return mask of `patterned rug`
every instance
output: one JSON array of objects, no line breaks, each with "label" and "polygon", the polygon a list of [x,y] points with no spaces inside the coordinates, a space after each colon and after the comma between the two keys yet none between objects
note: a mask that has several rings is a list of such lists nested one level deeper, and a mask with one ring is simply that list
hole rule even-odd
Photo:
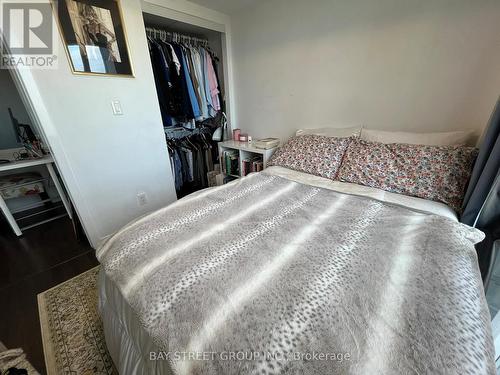
[{"label": "patterned rug", "polygon": [[94,268],[48,290],[38,295],[38,302],[45,360],[48,375],[57,374],[70,374],[74,375],[85,374],[118,374],[116,369],[107,350],[104,337],[102,323],[97,308],[97,275],[99,271],[99,266]]},{"label": "patterned rug", "polygon": [[10,368],[25,369],[28,375],[40,375],[29,362],[26,358],[26,355],[21,348],[14,349],[8,350],[2,342],[0,342],[0,373],[2,374],[6,373]]}]

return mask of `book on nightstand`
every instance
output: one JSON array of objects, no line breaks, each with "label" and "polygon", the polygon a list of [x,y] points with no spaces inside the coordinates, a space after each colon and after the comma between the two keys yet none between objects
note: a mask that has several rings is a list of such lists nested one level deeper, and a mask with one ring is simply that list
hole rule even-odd
[{"label": "book on nightstand", "polygon": [[263,138],[265,139],[260,139],[253,142],[253,146],[260,149],[270,149],[278,146],[280,142],[281,141],[277,138]]},{"label": "book on nightstand", "polygon": [[229,150],[223,152],[223,157],[224,173],[228,175],[238,175],[239,173],[239,158],[238,151],[236,150]]}]

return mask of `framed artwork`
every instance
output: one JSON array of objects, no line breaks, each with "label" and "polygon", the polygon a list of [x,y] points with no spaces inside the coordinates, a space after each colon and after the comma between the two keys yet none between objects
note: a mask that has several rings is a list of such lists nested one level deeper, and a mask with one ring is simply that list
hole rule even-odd
[{"label": "framed artwork", "polygon": [[125,31],[119,0],[54,0],[53,5],[58,22],[63,42],[72,70],[76,74],[111,75],[129,76],[133,78],[133,71],[128,50]]}]

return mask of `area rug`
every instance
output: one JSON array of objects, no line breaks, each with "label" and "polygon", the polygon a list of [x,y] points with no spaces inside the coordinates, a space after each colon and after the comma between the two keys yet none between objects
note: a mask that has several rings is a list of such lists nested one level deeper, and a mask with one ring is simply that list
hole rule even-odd
[{"label": "area rug", "polygon": [[26,370],[28,375],[40,375],[29,362],[26,358],[26,355],[21,348],[14,349],[8,350],[2,342],[0,342],[0,373],[3,374],[7,372],[11,368],[22,369]]},{"label": "area rug", "polygon": [[20,370],[26,370],[28,375],[39,375],[39,374],[27,359],[23,349],[20,348],[8,350],[0,341],[0,374],[9,373],[7,372],[12,368]]},{"label": "area rug", "polygon": [[116,369],[107,350],[103,332],[102,322],[97,309],[98,298],[97,293],[97,277],[99,270],[98,266],[48,290],[38,295],[38,302],[45,360],[48,375],[57,374],[70,374],[74,375],[85,374],[118,374]]}]

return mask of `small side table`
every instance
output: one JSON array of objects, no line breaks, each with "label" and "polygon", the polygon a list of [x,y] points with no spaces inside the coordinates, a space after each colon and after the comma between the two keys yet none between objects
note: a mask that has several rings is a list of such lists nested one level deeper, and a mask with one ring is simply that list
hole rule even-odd
[{"label": "small side table", "polygon": [[[26,159],[12,162],[0,165],[0,171],[7,171],[16,170],[29,167],[41,165],[45,165],[54,184],[57,190],[68,215],[72,220],[71,206],[68,198],[65,193],[54,169],[53,166],[54,161],[51,155],[47,155],[43,157],[35,159]],[[0,196],[0,210],[4,215],[17,236],[21,236],[22,232],[1,195]]]},{"label": "small side table", "polygon": [[[279,147],[275,147],[270,149],[264,149],[256,148],[252,143],[230,140],[228,141],[220,142],[218,145],[219,150],[219,154],[221,165],[221,171],[225,176],[229,175],[236,178],[242,177],[244,168],[243,163],[244,159],[249,159],[260,156],[262,159],[263,169],[265,169],[270,158],[275,151]],[[224,160],[222,159],[224,151],[228,151],[229,150],[237,150],[239,158],[239,169],[238,174],[234,174],[224,173],[224,170],[223,166]]]}]

